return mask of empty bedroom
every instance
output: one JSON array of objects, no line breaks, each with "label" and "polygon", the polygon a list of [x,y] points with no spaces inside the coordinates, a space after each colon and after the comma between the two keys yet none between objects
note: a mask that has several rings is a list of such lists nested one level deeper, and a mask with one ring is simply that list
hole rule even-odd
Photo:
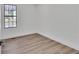
[{"label": "empty bedroom", "polygon": [[78,27],[79,23],[79,4],[0,4],[0,54],[79,54],[79,25]]}]

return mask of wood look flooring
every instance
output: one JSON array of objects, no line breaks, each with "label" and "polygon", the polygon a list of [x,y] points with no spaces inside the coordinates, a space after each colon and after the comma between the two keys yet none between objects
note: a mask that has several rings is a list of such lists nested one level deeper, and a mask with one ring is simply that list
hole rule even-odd
[{"label": "wood look flooring", "polygon": [[20,37],[8,39],[7,40],[3,40],[2,49],[2,54],[79,54],[79,51],[76,50],[64,45],[57,42],[48,38],[36,33],[34,34],[28,35]]}]

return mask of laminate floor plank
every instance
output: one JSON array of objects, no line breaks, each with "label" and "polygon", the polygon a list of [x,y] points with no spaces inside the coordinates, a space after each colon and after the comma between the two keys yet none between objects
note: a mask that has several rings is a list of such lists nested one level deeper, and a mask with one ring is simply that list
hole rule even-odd
[{"label": "laminate floor plank", "polygon": [[5,40],[3,40],[2,49],[1,47],[2,52],[1,50],[2,54],[79,54],[79,51],[76,50],[64,45],[57,42],[46,37],[36,33],[34,34],[32,34],[24,36],[13,38]]}]

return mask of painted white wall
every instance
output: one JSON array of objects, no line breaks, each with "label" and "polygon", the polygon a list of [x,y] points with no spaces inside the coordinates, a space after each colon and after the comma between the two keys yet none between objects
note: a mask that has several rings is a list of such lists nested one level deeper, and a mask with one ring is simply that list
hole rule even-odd
[{"label": "painted white wall", "polygon": [[0,40],[1,38],[1,4],[0,6]]},{"label": "painted white wall", "polygon": [[71,47],[79,50],[79,45],[78,47],[79,43],[79,5],[40,5],[38,6],[39,10],[39,11],[40,25],[41,23],[40,28],[41,29],[37,31],[42,34],[51,38],[54,38],[54,40],[58,41],[65,44],[66,45],[67,45]]},{"label": "painted white wall", "polygon": [[2,39],[4,39],[14,37],[28,34],[33,33],[36,31],[36,27],[37,28],[35,23],[37,22],[35,18],[36,18],[36,13],[34,5],[17,5],[17,17],[18,15],[17,20],[17,28],[14,28],[4,29],[4,16],[3,18],[4,14],[3,16],[4,10],[3,8],[2,11],[2,21],[3,19],[2,24],[2,32],[1,30],[2,34]]},{"label": "painted white wall", "polygon": [[32,33],[36,33],[34,32],[42,34],[51,38],[53,38],[53,40],[55,40],[69,46],[78,50],[79,50],[79,45],[78,47],[79,43],[79,35],[78,37],[79,31],[79,26],[78,28],[79,22],[78,24],[79,20],[79,5],[17,5],[17,17],[18,15],[17,20],[17,28],[4,29],[4,25],[3,24],[4,24],[3,9],[2,9],[1,13],[2,11],[2,20],[1,18],[2,22],[2,26],[1,28],[2,28],[1,32],[2,32],[1,36],[3,40],[4,39],[9,38],[17,36],[24,35]]}]

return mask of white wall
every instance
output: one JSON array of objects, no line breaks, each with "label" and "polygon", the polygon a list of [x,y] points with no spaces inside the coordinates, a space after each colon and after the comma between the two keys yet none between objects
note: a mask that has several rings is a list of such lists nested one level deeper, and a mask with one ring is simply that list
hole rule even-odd
[{"label": "white wall", "polygon": [[[2,24],[2,32],[1,30],[2,34],[2,39],[4,39],[18,36],[23,35],[29,34],[35,32],[36,30],[36,24],[35,23],[37,22],[35,18],[36,18],[36,14],[35,11],[36,13],[34,5],[17,5],[17,28],[14,28],[4,29],[4,17],[2,17],[2,21],[3,19]],[[2,16],[5,16],[3,15],[4,11],[4,8],[2,11]]]},{"label": "white wall", "polygon": [[1,4],[0,6],[0,40],[1,38]]},{"label": "white wall", "polygon": [[[37,32],[38,33],[42,34],[51,38],[53,38],[53,40],[55,40],[69,46],[78,50],[79,50],[79,45],[78,47],[79,43],[79,35],[78,37],[79,31],[79,26],[78,28],[79,22],[78,24],[79,20],[79,5],[17,5],[17,17],[18,15],[17,20],[17,28],[4,29],[4,24],[3,26],[4,21],[4,17],[2,17],[2,28],[1,26],[2,30],[1,29],[2,34],[1,35],[2,39],[13,37],[17,36],[24,35]],[[0,15],[3,15],[3,10],[2,8],[2,14]]]},{"label": "white wall", "polygon": [[79,5],[40,5],[38,6],[39,10],[39,13],[40,17],[39,15],[40,21],[41,26],[40,24],[40,30],[38,30],[39,32],[40,33],[51,38],[54,38],[54,40],[58,41],[72,47],[73,48],[75,48],[79,50],[79,45],[78,47],[79,43]]}]

